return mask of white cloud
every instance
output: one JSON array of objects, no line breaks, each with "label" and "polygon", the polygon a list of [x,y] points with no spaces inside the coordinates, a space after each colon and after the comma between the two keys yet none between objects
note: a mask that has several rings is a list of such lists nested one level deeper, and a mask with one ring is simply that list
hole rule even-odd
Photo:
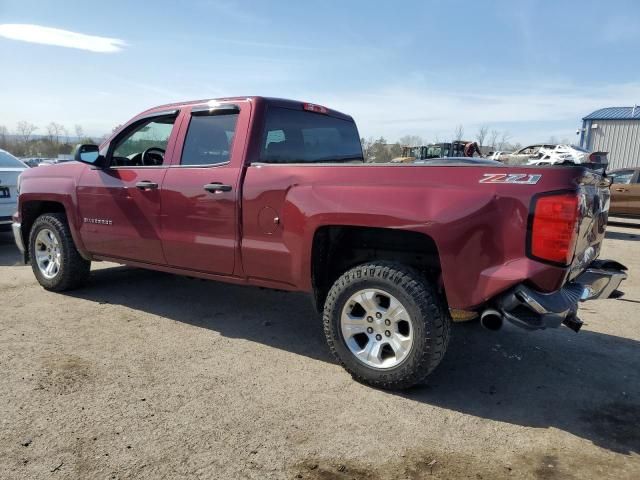
[{"label": "white cloud", "polygon": [[58,46],[78,49],[101,53],[110,53],[117,52],[127,45],[124,41],[120,39],[88,35],[70,31],[30,24],[0,24],[0,37],[33,43]]}]

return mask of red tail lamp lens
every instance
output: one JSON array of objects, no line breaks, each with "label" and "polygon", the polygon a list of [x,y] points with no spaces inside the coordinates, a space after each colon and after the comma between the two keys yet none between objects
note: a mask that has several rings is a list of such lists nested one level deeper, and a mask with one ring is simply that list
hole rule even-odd
[{"label": "red tail lamp lens", "polygon": [[570,193],[540,197],[536,200],[531,235],[531,254],[540,259],[564,265],[570,264],[574,254],[577,232],[577,223],[579,215],[579,200],[576,194]]}]

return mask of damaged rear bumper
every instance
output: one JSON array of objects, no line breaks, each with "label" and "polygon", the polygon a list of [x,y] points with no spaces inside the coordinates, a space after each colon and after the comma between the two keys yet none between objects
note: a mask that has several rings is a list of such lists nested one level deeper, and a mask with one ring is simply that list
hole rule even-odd
[{"label": "damaged rear bumper", "polygon": [[596,260],[580,275],[557,291],[549,293],[540,292],[521,284],[497,298],[497,308],[503,318],[520,327],[532,330],[550,328],[556,328],[563,324],[577,332],[582,327],[582,322],[577,316],[579,302],[588,300],[620,297],[623,293],[617,290],[621,282],[627,278],[626,267],[618,262],[606,260]]}]

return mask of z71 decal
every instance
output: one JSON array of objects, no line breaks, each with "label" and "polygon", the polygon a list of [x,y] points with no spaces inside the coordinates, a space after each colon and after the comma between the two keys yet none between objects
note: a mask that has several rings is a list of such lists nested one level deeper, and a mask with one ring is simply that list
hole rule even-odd
[{"label": "z71 decal", "polygon": [[523,184],[530,185],[535,184],[541,179],[542,175],[540,174],[483,174],[483,179],[479,180],[479,183],[487,183],[514,184]]}]

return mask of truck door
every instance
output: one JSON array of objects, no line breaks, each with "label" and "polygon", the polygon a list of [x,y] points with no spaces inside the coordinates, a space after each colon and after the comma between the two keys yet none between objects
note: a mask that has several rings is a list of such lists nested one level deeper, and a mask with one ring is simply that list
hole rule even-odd
[{"label": "truck door", "polygon": [[630,196],[628,202],[628,214],[637,216],[640,215],[640,171],[636,169],[635,177],[631,184],[628,185],[629,189]]},{"label": "truck door", "polygon": [[161,192],[163,211],[162,243],[168,264],[175,267],[222,275],[233,275],[238,245],[238,228],[240,175],[242,171],[251,104],[246,101],[229,104],[195,106],[186,112],[174,163],[167,173]]},{"label": "truck door", "polygon": [[[611,198],[610,213],[614,215],[617,214],[634,214],[634,197],[640,197],[640,193],[636,190],[640,185],[637,184],[637,173],[633,170],[623,170],[611,174],[612,181],[611,190]],[[636,203],[635,207],[636,215],[640,206]],[[640,198],[635,199],[640,201]]]},{"label": "truck door", "polygon": [[165,264],[160,237],[160,188],[170,163],[177,132],[178,110],[154,113],[134,121],[110,142],[106,155],[109,166],[103,169],[88,167],[80,178],[77,190],[81,237],[87,249],[94,254],[121,259],[128,259],[146,263]]}]

